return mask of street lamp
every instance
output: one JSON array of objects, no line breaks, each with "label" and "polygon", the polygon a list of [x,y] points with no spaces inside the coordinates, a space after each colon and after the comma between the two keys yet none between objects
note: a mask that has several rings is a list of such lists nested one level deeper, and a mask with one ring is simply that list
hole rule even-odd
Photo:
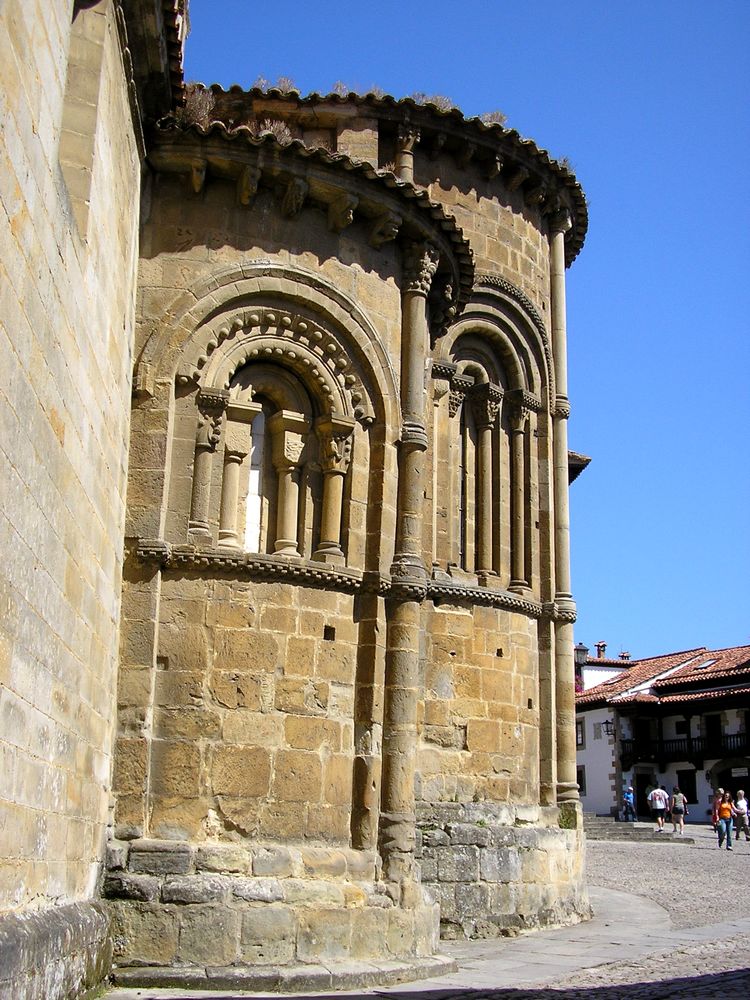
[{"label": "street lamp", "polygon": [[589,650],[590,649],[581,642],[574,647],[574,661],[576,666],[583,668],[586,664],[588,658]]},{"label": "street lamp", "polygon": [[609,736],[613,735],[614,729],[613,723],[610,719],[606,719],[602,724],[603,732],[604,730],[605,735]]}]

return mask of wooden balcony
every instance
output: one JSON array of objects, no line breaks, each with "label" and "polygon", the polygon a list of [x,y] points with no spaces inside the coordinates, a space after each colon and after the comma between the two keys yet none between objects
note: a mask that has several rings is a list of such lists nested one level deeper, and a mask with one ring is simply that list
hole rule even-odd
[{"label": "wooden balcony", "polygon": [[623,738],[620,742],[620,755],[622,767],[626,770],[640,762],[657,762],[663,768],[664,764],[676,761],[688,761],[700,769],[706,759],[717,759],[750,753],[750,740],[747,733],[723,734],[718,737],[682,737],[670,739],[636,740]]}]

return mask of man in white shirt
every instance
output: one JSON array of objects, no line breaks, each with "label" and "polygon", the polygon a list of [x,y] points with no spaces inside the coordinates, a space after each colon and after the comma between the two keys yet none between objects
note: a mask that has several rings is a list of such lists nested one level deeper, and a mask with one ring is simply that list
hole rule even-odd
[{"label": "man in white shirt", "polygon": [[664,786],[659,787],[657,786],[651,791],[647,797],[654,819],[657,825],[656,830],[657,833],[663,832],[665,815],[669,800],[669,797]]}]

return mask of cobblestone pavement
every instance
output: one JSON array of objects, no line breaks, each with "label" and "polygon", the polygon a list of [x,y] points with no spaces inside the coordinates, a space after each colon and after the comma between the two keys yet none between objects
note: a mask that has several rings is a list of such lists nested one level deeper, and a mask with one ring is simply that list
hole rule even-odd
[{"label": "cobblestone pavement", "polygon": [[[736,905],[750,887],[750,843],[735,844],[733,852],[719,851],[714,834],[706,828],[690,829],[695,844],[674,844],[669,833],[662,842],[589,841],[587,858],[588,878],[596,916],[590,923],[497,941],[445,942],[444,951],[457,959],[460,972],[437,979],[389,988],[336,993],[339,1000],[375,995],[396,1000],[538,1000],[543,990],[558,1000],[706,1000],[750,993],[750,906]],[[211,996],[213,1000],[247,1000],[249,994],[207,993],[190,991],[121,989],[108,992],[106,1000],[190,1000]],[[333,994],[316,993],[310,1000]]]}]

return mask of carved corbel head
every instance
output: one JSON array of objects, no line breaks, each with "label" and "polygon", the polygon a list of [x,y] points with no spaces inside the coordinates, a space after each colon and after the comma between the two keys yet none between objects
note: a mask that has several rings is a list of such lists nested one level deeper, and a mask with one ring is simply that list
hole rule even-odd
[{"label": "carved corbel head", "polygon": [[295,177],[291,177],[288,181],[283,191],[281,202],[281,210],[283,215],[290,218],[296,216],[301,210],[307,197],[309,190],[309,185],[303,178]]},{"label": "carved corbel head", "polygon": [[391,211],[386,211],[375,219],[370,232],[369,241],[370,245],[376,248],[382,247],[382,245],[395,239],[398,233],[403,221],[402,217],[396,213]]},{"label": "carved corbel head", "polygon": [[258,188],[261,177],[261,170],[256,166],[246,165],[242,170],[238,178],[237,185],[237,199],[238,203],[244,206],[249,206],[257,193]]},{"label": "carved corbel head", "polygon": [[359,199],[355,196],[345,192],[342,192],[329,203],[328,210],[328,228],[333,232],[340,233],[353,222],[354,216],[354,212],[358,205]]},{"label": "carved corbel head", "polygon": [[201,193],[204,187],[206,177],[207,163],[206,159],[202,159],[191,162],[190,167],[190,176],[191,188],[196,195]]}]

